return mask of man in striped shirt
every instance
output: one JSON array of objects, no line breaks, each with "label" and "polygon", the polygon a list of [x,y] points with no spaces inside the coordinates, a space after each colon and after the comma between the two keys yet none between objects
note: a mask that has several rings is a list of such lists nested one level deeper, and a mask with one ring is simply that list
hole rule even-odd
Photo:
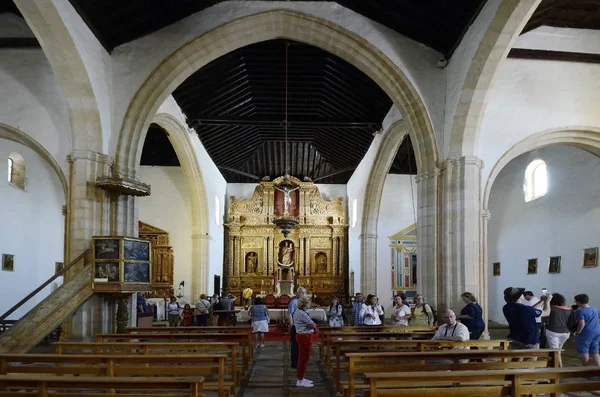
[{"label": "man in striped shirt", "polygon": [[355,296],[355,302],[353,303],[353,307],[352,311],[353,315],[353,325],[356,326],[360,326],[364,325],[364,316],[365,315],[361,316],[361,310],[364,305],[364,298],[362,294],[363,293],[358,292]]}]

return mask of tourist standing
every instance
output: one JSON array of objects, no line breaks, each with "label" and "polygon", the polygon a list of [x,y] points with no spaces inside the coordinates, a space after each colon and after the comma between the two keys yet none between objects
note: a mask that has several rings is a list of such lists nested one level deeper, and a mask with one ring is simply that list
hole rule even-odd
[{"label": "tourist standing", "polygon": [[411,314],[410,325],[412,326],[433,327],[434,321],[435,321],[433,311],[430,305],[426,303],[424,297],[420,294],[415,294],[415,305],[413,309]]},{"label": "tourist standing", "polygon": [[343,307],[339,303],[339,299],[334,296],[331,299],[331,303],[328,309],[327,314],[329,318],[329,327],[340,327],[344,325],[343,316],[342,317],[343,311]]},{"label": "tourist standing", "polygon": [[377,303],[377,297],[373,295],[368,295],[366,304],[362,307],[360,315],[364,320],[364,325],[373,326],[381,325],[382,324],[380,316],[384,314],[380,307]]},{"label": "tourist standing", "polygon": [[182,318],[182,323],[184,327],[192,326],[193,320],[194,315],[190,305],[189,304],[185,304],[183,310],[181,318]]},{"label": "tourist standing", "polygon": [[298,346],[296,338],[296,330],[294,322],[294,314],[297,309],[298,305],[298,300],[305,296],[307,290],[303,287],[299,287],[296,292],[296,296],[289,302],[288,306],[288,310],[289,320],[291,325],[290,340],[290,350],[291,368],[297,369],[298,353]]},{"label": "tourist standing", "polygon": [[393,309],[392,318],[394,326],[408,326],[408,324],[411,314],[410,308],[404,303],[402,296],[399,294],[394,297],[394,301],[395,305]]},{"label": "tourist standing", "polygon": [[[536,297],[532,291],[525,291],[519,301],[521,303],[527,306],[534,307],[541,307],[541,302],[540,298]],[[542,326],[542,316],[536,318],[536,325],[539,333],[541,334]]]},{"label": "tourist standing", "polygon": [[242,293],[244,300],[244,309],[248,309],[251,305],[252,303],[252,299],[253,291],[249,285],[248,287],[244,289]]},{"label": "tourist standing", "polygon": [[298,349],[298,355],[296,372],[297,378],[296,386],[301,387],[314,387],[313,382],[305,378],[304,378],[309,362],[312,345],[312,335],[317,327],[306,311],[310,306],[310,299],[306,295],[297,300],[297,309],[294,311],[293,318],[296,330],[296,338]]},{"label": "tourist standing", "polygon": [[471,292],[466,292],[461,295],[461,297],[465,305],[457,319],[468,328],[471,340],[479,340],[485,328],[485,323],[483,319],[483,311],[476,298]]},{"label": "tourist standing", "polygon": [[196,304],[196,324],[199,326],[207,326],[211,307],[210,302],[206,298],[206,294],[201,294]]},{"label": "tourist standing", "polygon": [[175,297],[173,296],[172,296],[169,303],[167,307],[168,320],[170,328],[171,327],[176,327],[179,325],[180,313],[180,306]]},{"label": "tourist standing", "polygon": [[550,307],[549,303],[552,298],[552,295],[542,296],[543,309],[541,310],[536,307],[532,307],[518,302],[525,290],[525,288],[509,287],[504,290],[504,297],[506,304],[503,308],[503,312],[509,326],[509,333],[508,338],[512,340],[510,346],[511,349],[539,349],[539,333],[536,319],[541,316],[548,316],[550,313]]},{"label": "tourist standing", "polygon": [[264,334],[269,332],[269,325],[270,319],[267,307],[264,304],[263,298],[256,298],[254,305],[250,307],[249,312],[249,316],[251,317],[252,331],[254,335],[255,347],[259,348],[264,348]]},{"label": "tourist standing", "polygon": [[[558,349],[562,349],[564,344],[570,336],[569,319],[573,313],[572,307],[566,305],[566,300],[564,296],[558,293],[554,293],[550,302],[550,315],[549,315],[545,333],[548,345],[548,348]],[[559,367],[562,367],[562,359],[560,351],[559,353],[558,361]]]},{"label": "tourist standing", "polygon": [[577,352],[583,365],[586,366],[591,362],[596,366],[600,366],[599,344],[600,340],[600,329],[599,318],[597,309],[589,305],[589,296],[586,294],[578,294],[574,298],[578,308],[575,313],[577,322],[576,341]]},{"label": "tourist standing", "polygon": [[355,300],[353,304],[352,315],[353,313],[353,323],[352,325],[356,326],[360,326],[364,325],[364,318],[361,314],[364,304],[364,296],[359,291],[355,296]]}]

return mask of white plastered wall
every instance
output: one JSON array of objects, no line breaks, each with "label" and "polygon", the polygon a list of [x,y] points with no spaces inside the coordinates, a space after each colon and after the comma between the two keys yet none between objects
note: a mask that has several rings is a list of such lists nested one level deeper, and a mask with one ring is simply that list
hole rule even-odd
[{"label": "white plastered wall", "polygon": [[[389,237],[414,223],[416,218],[417,201],[417,187],[414,181],[414,177],[407,175],[388,174],[385,181],[381,202],[377,232],[378,236],[377,247],[377,264],[378,268],[377,281],[379,302],[385,307],[386,317],[390,316],[392,305],[392,278],[391,265],[392,263],[390,243]],[[372,291],[361,291],[366,294]]]},{"label": "white plastered wall", "polygon": [[507,59],[500,69],[493,89],[489,95],[489,101],[483,118],[477,154],[483,160],[482,179],[484,186],[494,165],[506,151],[528,136],[546,130],[577,125],[592,126],[600,126],[600,113],[597,108],[600,101],[600,65],[580,63],[511,59]]},{"label": "white plastered wall", "polygon": [[[600,276],[600,268],[582,269],[582,249],[600,246],[597,227],[600,220],[600,186],[598,182],[600,175],[600,158],[580,149],[561,145],[557,145],[536,150],[517,157],[505,166],[496,179],[491,190],[489,206],[492,215],[488,225],[488,265],[491,269],[492,263],[501,261],[501,275],[495,277],[489,271],[489,319],[506,324],[502,311],[503,304],[502,291],[509,286],[520,286],[539,294],[542,288],[563,294],[567,300],[567,304],[572,304],[573,296],[579,293],[588,293],[593,306],[600,307],[600,295],[597,291],[597,281]],[[537,158],[546,162],[548,175],[548,191],[546,195],[528,203],[524,202],[523,179],[527,165]],[[561,274],[548,274],[549,256],[562,256]],[[538,258],[538,275],[526,275],[528,258]]]},{"label": "white plastered wall", "polygon": [[[435,67],[441,55],[435,51],[411,40],[379,24],[373,22],[333,2],[316,3],[312,2],[235,2],[231,1],[218,4],[149,35],[118,47],[112,52],[114,83],[114,99],[113,130],[120,129],[124,114],[131,99],[137,90],[155,68],[171,53],[184,44],[210,30],[241,17],[276,9],[297,10],[333,22],[350,31],[357,34],[383,52],[404,72],[422,97],[433,121],[435,131],[441,128],[443,115],[444,71]],[[112,134],[110,146],[113,153],[117,144],[117,135]]]},{"label": "white plastered wall", "polygon": [[[0,228],[0,254],[15,254],[14,271],[0,271],[0,313],[3,313],[54,274],[55,270],[55,262],[62,262],[64,249],[64,218],[61,207],[65,204],[64,188],[55,172],[42,157],[27,147],[11,141],[0,139],[0,216],[2,228]],[[27,185],[24,191],[8,184],[8,157],[13,151],[25,158]],[[52,286],[48,286],[9,317],[9,319],[19,319],[52,291]]]},{"label": "white plastered wall", "polygon": [[38,142],[55,158],[66,175],[67,171],[66,157],[71,151],[71,129],[65,100],[57,79],[43,52],[39,49],[21,49],[17,50],[3,49],[0,52],[0,122],[14,127],[26,133]]}]

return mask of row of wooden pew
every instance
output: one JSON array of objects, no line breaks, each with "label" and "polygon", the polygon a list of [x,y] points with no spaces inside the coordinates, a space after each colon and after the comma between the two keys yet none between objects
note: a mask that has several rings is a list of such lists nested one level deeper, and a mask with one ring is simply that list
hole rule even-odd
[{"label": "row of wooden pew", "polygon": [[129,397],[183,396],[198,397],[203,390],[217,392],[219,397],[229,397],[235,395],[252,362],[253,352],[252,334],[250,328],[226,327],[180,327],[176,328],[128,329],[126,334],[98,334],[96,342],[57,342],[54,354],[10,354],[0,355],[0,395],[8,397],[19,396],[63,397],[81,394],[87,397],[101,397],[123,391]]},{"label": "row of wooden pew", "polygon": [[[560,349],[509,350],[509,340],[482,340],[462,342],[432,340],[435,329],[408,327],[359,327],[326,328],[320,330],[320,359],[323,367],[330,377],[337,392],[345,396],[363,395],[372,397],[391,396],[465,396],[519,396],[526,394],[547,393],[554,397],[566,392],[600,390],[600,383],[588,379],[600,375],[600,367],[586,367],[558,368]],[[560,382],[570,378],[584,378],[583,382]]]}]

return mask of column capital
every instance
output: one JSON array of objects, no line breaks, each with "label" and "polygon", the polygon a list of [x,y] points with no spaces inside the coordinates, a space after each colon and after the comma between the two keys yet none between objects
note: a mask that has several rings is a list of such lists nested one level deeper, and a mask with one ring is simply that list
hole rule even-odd
[{"label": "column capital", "polygon": [[475,156],[460,156],[462,157],[457,157],[446,159],[444,162],[444,168],[462,167],[472,165],[478,168],[483,168],[483,161],[479,157]]},{"label": "column capital", "polygon": [[371,239],[375,239],[375,241],[378,237],[377,234],[362,234],[358,236],[359,241],[360,240]]},{"label": "column capital", "polygon": [[111,157],[107,155],[97,152],[86,150],[76,150],[67,155],[67,160],[70,164],[78,160],[88,160],[105,164],[109,164],[111,161]]},{"label": "column capital", "polygon": [[431,170],[427,171],[417,174],[415,178],[415,182],[418,183],[424,180],[432,179],[433,178],[438,176],[442,174],[443,170],[443,169],[436,167]]}]

